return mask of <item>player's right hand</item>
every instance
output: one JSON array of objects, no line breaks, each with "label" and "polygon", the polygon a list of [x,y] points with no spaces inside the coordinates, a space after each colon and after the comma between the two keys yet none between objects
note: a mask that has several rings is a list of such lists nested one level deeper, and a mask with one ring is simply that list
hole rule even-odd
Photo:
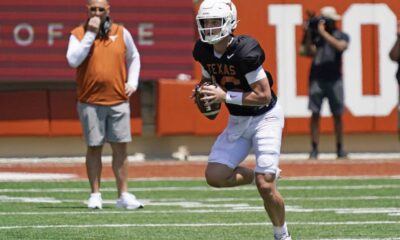
[{"label": "player's right hand", "polygon": [[90,18],[88,22],[87,29],[89,31],[93,32],[97,34],[99,31],[100,26],[101,22],[101,19],[97,16],[93,16],[95,17]]}]

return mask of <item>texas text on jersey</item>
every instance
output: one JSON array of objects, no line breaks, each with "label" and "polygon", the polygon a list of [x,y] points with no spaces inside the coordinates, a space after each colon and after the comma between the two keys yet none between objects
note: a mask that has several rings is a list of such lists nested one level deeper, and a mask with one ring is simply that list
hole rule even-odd
[{"label": "texas text on jersey", "polygon": [[[226,91],[237,91],[246,92],[252,90],[246,79],[245,75],[248,73],[258,69],[263,63],[265,59],[265,55],[263,50],[255,39],[248,36],[241,35],[233,37],[233,40],[223,55],[219,58],[215,56],[213,46],[198,40],[195,45],[193,52],[193,56],[196,61],[200,62],[203,67],[210,75],[215,77],[216,82]],[[263,114],[273,108],[277,99],[276,95],[272,91],[272,100],[268,106],[243,106],[232,104],[226,104],[230,114],[240,116],[254,116]],[[267,74],[271,87],[272,85],[272,79],[270,74]]]}]

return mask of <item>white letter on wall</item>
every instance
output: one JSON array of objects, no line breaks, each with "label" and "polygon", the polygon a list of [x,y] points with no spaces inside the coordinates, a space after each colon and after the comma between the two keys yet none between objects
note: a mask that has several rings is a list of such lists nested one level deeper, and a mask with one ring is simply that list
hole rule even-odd
[{"label": "white letter on wall", "polygon": [[[397,91],[398,87],[395,80],[396,64],[389,59],[389,52],[395,41],[396,25],[396,17],[386,4],[354,4],[343,14],[343,31],[350,35],[350,42],[348,50],[344,54],[344,60],[343,71],[345,90],[345,101],[346,105],[352,114],[356,116],[387,116],[397,105],[398,98]],[[379,55],[377,61],[379,61],[379,78],[380,94],[377,96],[364,96],[362,92],[363,77],[362,74],[362,51],[361,44],[362,42],[361,29],[362,24],[374,24],[378,26],[378,51]]]},{"label": "white letter on wall", "polygon": [[63,28],[63,24],[61,23],[52,23],[48,25],[48,45],[50,46],[54,44],[54,38],[56,37],[61,38],[62,36],[62,31],[56,31],[58,30],[62,30]]},{"label": "white letter on wall", "polygon": [[296,70],[296,48],[295,27],[302,24],[302,6],[298,4],[286,4],[282,5],[278,4],[271,4],[268,8],[269,23],[276,26],[277,65],[278,98],[284,109],[285,115],[288,117],[307,117],[310,115],[307,108],[308,100],[308,96],[297,96],[296,91],[297,87]]},{"label": "white letter on wall", "polygon": [[[31,44],[33,42],[34,38],[34,31],[31,25],[30,25],[26,23],[21,23],[16,26],[14,30],[14,39],[17,44],[21,46],[27,46]],[[28,37],[26,39],[22,39],[19,35],[20,31],[25,29],[28,33]]]},{"label": "white letter on wall", "polygon": [[138,41],[139,45],[147,45],[145,46],[153,45],[154,43],[153,37],[154,33],[153,34],[154,24],[150,23],[141,23],[139,24],[138,37],[139,38]]}]

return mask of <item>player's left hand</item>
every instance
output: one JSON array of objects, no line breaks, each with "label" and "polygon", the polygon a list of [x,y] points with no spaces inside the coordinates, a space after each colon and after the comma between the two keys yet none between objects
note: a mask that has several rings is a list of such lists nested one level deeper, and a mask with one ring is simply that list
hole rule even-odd
[{"label": "player's left hand", "polygon": [[128,84],[125,84],[125,92],[128,97],[130,97],[136,90],[136,89]]},{"label": "player's left hand", "polygon": [[203,85],[201,89],[201,93],[205,95],[204,96],[201,100],[206,102],[206,105],[210,105],[214,103],[217,103],[224,102],[226,98],[226,92],[218,85]]}]

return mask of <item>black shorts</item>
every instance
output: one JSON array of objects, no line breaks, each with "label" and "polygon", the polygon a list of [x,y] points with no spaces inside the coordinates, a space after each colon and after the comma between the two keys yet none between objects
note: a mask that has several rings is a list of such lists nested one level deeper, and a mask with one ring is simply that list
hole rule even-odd
[{"label": "black shorts", "polygon": [[331,112],[334,115],[339,115],[343,113],[344,109],[344,99],[343,80],[339,79],[334,81],[330,80],[319,80],[321,79],[315,80],[315,79],[310,81],[309,88],[309,103],[308,108],[314,113],[320,113],[323,100],[325,97],[328,99]]}]

